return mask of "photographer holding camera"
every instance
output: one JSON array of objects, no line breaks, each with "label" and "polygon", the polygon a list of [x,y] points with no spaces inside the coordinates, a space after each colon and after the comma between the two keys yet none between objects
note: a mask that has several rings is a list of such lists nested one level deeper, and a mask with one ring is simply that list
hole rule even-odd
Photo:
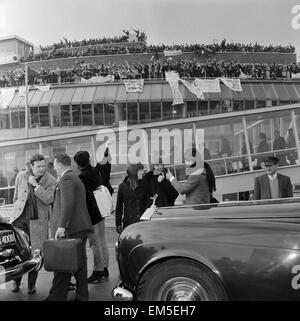
[{"label": "photographer holding camera", "polygon": [[148,187],[148,194],[147,201],[149,201],[148,208],[152,203],[151,198],[156,194],[158,195],[156,200],[155,205],[159,207],[174,206],[175,201],[178,195],[178,193],[172,185],[166,178],[167,169],[164,167],[161,158],[158,163],[151,166],[151,170],[143,177],[146,182]]}]

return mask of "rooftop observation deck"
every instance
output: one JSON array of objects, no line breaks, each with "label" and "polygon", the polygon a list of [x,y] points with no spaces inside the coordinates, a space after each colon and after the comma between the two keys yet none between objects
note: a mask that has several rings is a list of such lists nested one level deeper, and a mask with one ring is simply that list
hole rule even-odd
[{"label": "rooftop observation deck", "polygon": [[[182,55],[172,57],[173,61],[180,59],[195,60],[200,63],[205,63],[208,59],[223,60],[226,62],[237,61],[241,63],[249,63],[286,64],[295,63],[297,60],[295,53],[258,52],[218,52],[209,56],[205,55],[201,55],[194,53],[183,52]],[[97,65],[102,64],[106,65],[110,63],[113,64],[123,64],[124,62],[133,63],[140,63],[142,64],[149,63],[154,55],[154,53],[134,53],[130,54],[119,54],[111,55],[87,56],[64,58],[35,61],[29,61],[28,65],[38,70],[42,68],[46,70],[59,68],[64,69],[72,68],[75,65],[76,61],[83,61],[86,63],[96,63]],[[12,64],[0,65],[0,77],[9,70],[14,70],[18,68],[24,68],[24,63],[18,62]],[[158,58],[167,59],[162,52],[158,53]]]}]

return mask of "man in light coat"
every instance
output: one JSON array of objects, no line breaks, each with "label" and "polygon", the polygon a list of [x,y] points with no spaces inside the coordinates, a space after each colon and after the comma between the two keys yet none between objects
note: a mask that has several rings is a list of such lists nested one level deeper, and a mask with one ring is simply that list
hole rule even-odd
[{"label": "man in light coat", "polygon": [[[32,250],[38,249],[42,250],[42,244],[48,237],[49,220],[51,209],[50,205],[53,201],[54,190],[57,183],[56,179],[46,171],[46,164],[44,156],[39,154],[37,154],[32,156],[29,163],[30,169],[26,171],[22,171],[18,173],[15,181],[14,204],[14,210],[13,214],[10,218],[11,223],[16,227],[21,229],[29,235],[30,239]],[[35,284],[38,275],[38,271],[33,271],[28,274],[28,294],[32,294],[36,292]],[[14,292],[18,292],[20,288],[21,278],[15,280],[12,291]]]}]

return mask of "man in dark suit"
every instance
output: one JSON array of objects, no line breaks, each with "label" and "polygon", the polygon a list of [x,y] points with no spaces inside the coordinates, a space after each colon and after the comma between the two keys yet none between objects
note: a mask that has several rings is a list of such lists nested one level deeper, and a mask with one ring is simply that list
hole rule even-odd
[{"label": "man in dark suit", "polygon": [[289,177],[281,174],[277,173],[277,167],[280,159],[274,156],[270,156],[265,159],[265,167],[267,173],[263,175],[256,178],[255,181],[254,195],[254,199],[258,200],[263,199],[269,199],[286,198],[293,197],[292,186],[291,182]]},{"label": "man in dark suit", "polygon": [[[76,281],[76,296],[75,300],[80,301],[88,300],[87,264],[86,249],[86,241],[89,233],[93,231],[91,220],[88,211],[86,203],[86,195],[85,188],[78,176],[73,173],[71,169],[71,158],[66,154],[57,154],[54,160],[54,168],[58,175],[59,180],[54,197],[53,210],[53,214],[51,220],[52,233],[54,233],[56,239],[65,237],[70,238],[78,238],[82,240],[83,267],[74,274]],[[72,274],[55,272],[51,290],[46,300],[57,301],[63,301],[67,300],[68,289]]]}]

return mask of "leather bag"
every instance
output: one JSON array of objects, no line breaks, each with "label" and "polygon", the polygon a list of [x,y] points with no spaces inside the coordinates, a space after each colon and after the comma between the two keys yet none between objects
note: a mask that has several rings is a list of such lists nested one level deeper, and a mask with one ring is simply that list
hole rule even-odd
[{"label": "leather bag", "polygon": [[52,240],[47,240],[43,243],[44,261],[44,267],[46,271],[53,272],[74,273],[78,271],[83,265],[83,252],[82,247],[83,245],[81,239],[72,239],[62,238],[64,239]]}]

